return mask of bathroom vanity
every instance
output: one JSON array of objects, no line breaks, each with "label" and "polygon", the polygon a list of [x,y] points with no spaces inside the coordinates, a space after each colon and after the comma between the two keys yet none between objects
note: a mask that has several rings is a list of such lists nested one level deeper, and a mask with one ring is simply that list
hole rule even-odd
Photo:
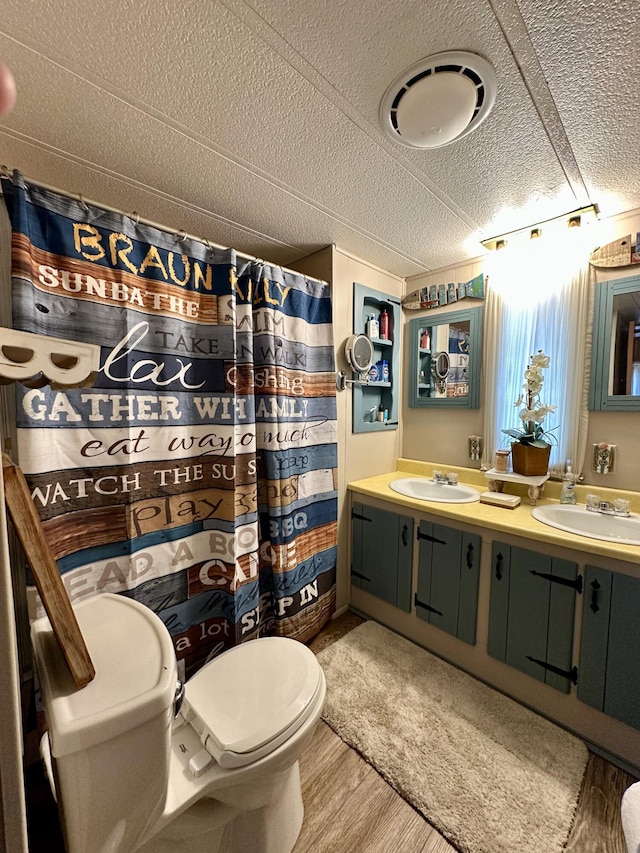
[{"label": "bathroom vanity", "polygon": [[[396,471],[349,483],[352,539],[351,606],[572,731],[607,758],[638,775],[640,767],[640,545],[625,545],[568,533],[541,523],[532,516],[525,491],[521,505],[513,510],[481,503],[438,503],[408,497],[388,488],[393,480],[411,475],[430,476],[437,465],[398,459]],[[487,482],[478,470],[455,468],[461,482],[485,492]],[[560,484],[547,483],[539,504],[557,503]],[[632,512],[640,512],[640,494],[628,492]]]}]

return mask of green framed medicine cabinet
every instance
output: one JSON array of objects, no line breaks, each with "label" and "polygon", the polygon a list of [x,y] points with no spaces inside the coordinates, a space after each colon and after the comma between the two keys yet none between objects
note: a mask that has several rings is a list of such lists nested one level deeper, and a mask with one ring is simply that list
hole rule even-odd
[{"label": "green framed medicine cabinet", "polygon": [[410,320],[409,330],[409,380],[408,384],[409,406],[414,408],[450,406],[475,409],[479,407],[480,391],[480,364],[482,348],[483,309],[478,307],[470,309],[424,316]]},{"label": "green framed medicine cabinet", "polygon": [[[356,382],[353,386],[353,433],[360,433],[398,429],[400,376],[401,316],[400,299],[354,282],[353,299],[353,330],[355,334],[366,334],[370,338],[374,352],[374,361],[368,379],[363,383]],[[359,378],[354,374],[354,381]],[[370,318],[374,321],[371,325]]]},{"label": "green framed medicine cabinet", "polygon": [[593,333],[592,364],[589,406],[590,410],[623,411],[640,411],[640,275],[599,283],[595,290]]}]

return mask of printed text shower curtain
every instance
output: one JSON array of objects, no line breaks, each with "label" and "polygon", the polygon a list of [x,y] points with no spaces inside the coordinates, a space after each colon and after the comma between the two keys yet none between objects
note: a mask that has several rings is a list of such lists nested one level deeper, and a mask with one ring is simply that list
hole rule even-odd
[{"label": "printed text shower curtain", "polygon": [[[18,455],[72,603],[104,591],[133,596],[156,611],[169,630],[187,674],[227,647],[262,634],[278,633],[304,640],[315,634],[334,611],[336,551],[336,414],[330,295],[326,285],[268,266],[237,261],[234,250],[213,250],[205,244],[141,225],[131,219],[29,184],[17,173],[2,185],[12,224],[13,325],[24,331],[100,344],[101,368],[91,388],[18,387]],[[34,617],[38,607],[34,593],[29,610]]]}]

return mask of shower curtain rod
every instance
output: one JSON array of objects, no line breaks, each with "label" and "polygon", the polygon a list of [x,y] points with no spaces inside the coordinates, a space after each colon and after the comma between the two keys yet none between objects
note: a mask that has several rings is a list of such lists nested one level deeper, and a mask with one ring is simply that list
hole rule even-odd
[{"label": "shower curtain rod", "polygon": [[[205,238],[190,234],[181,230],[177,231],[167,226],[139,216],[135,210],[130,214],[100,202],[85,198],[82,194],[70,192],[39,181],[33,180],[24,176],[25,182],[32,184],[50,192],[71,197],[82,203],[104,209],[109,212],[127,216],[137,223],[162,231],[169,231],[184,239],[194,240],[213,249],[226,250],[230,248],[210,241]],[[296,275],[323,284],[328,284],[326,281],[313,277],[292,269],[256,257],[236,249],[237,256],[243,260],[264,264],[278,268],[284,272]],[[12,178],[12,173],[4,164],[1,169],[3,175]]]}]

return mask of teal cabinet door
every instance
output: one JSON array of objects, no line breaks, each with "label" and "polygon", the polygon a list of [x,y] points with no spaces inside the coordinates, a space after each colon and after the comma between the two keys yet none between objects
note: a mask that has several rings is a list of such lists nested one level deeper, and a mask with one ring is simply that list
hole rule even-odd
[{"label": "teal cabinet door", "polygon": [[575,681],[576,673],[571,664],[574,624],[575,597],[582,584],[577,572],[577,564],[494,541],[492,553],[492,568],[488,649],[490,655],[539,680],[565,693],[569,692],[571,682]]},{"label": "teal cabinet door", "polygon": [[478,536],[422,520],[418,530],[419,549],[418,583],[415,603],[417,616],[442,630],[471,644],[475,644],[481,540]]},{"label": "teal cabinet door", "polygon": [[640,579],[589,566],[586,570],[585,597],[583,607],[578,696],[580,700],[633,727],[640,728],[640,633]]},{"label": "teal cabinet door", "polygon": [[389,603],[407,612],[410,610],[413,527],[413,520],[409,517],[354,501],[352,511],[352,553],[351,580],[352,584]]}]

